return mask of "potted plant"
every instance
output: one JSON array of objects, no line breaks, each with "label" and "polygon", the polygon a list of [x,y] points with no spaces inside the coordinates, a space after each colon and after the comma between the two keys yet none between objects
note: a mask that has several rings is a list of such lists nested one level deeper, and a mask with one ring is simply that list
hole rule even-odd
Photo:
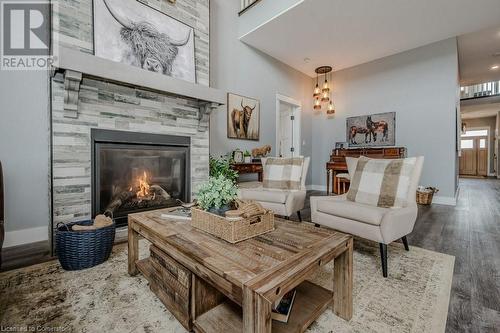
[{"label": "potted plant", "polygon": [[238,172],[231,168],[230,159],[226,157],[215,158],[212,156],[210,156],[209,163],[210,177],[217,177],[221,175],[228,179],[232,181],[233,183],[237,181],[238,177]]},{"label": "potted plant", "polygon": [[224,216],[225,212],[231,209],[231,204],[237,197],[237,188],[234,182],[221,174],[216,177],[210,177],[208,181],[202,184],[199,189],[197,198],[199,206],[204,210],[219,215]]},{"label": "potted plant", "polygon": [[245,163],[251,163],[251,155],[250,151],[246,150],[244,154],[244,159]]}]

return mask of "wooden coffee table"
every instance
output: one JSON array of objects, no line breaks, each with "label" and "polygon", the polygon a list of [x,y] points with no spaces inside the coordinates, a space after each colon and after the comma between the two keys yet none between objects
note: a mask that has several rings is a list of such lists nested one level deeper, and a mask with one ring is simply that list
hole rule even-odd
[{"label": "wooden coffee table", "polygon": [[[141,235],[191,273],[192,281],[189,292],[190,323],[195,332],[246,332],[302,332],[333,303],[334,314],[349,321],[352,316],[353,252],[353,241],[352,236],[307,224],[276,219],[274,231],[233,245],[192,227],[189,221],[171,220],[161,218],[161,212],[166,210],[158,210],[129,215],[128,242],[129,253],[128,270],[130,275],[136,275],[141,267],[147,267],[147,259],[139,260],[139,252],[138,241]],[[271,306],[277,299],[293,288],[297,290],[295,301],[287,324],[271,320]],[[334,259],[333,292],[306,280],[319,268]],[[146,274],[147,269],[140,269]],[[216,296],[211,289],[216,290]]]}]

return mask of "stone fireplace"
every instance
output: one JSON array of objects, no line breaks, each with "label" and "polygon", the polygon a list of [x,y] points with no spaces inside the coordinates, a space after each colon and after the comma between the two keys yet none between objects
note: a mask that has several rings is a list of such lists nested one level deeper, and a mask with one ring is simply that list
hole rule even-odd
[{"label": "stone fireplace", "polygon": [[113,217],[118,226],[127,225],[127,215],[131,213],[180,205],[178,199],[185,202],[190,200],[190,137],[176,136],[96,129],[91,129],[91,140],[92,180],[91,184],[92,196],[92,216],[103,214]]},{"label": "stone fireplace", "polygon": [[[119,225],[126,225],[126,214],[136,211],[171,206],[176,198],[185,201],[194,197],[199,184],[208,179],[209,145],[209,135],[208,118],[204,112],[206,103],[193,98],[135,87],[84,76],[78,88],[78,94],[74,102],[76,109],[68,113],[67,100],[68,90],[63,73],[57,73],[52,80],[52,200],[53,228],[60,222],[69,222],[88,219],[115,207],[113,213]],[[126,200],[117,207],[113,206],[113,201],[119,199],[121,194]]]}]

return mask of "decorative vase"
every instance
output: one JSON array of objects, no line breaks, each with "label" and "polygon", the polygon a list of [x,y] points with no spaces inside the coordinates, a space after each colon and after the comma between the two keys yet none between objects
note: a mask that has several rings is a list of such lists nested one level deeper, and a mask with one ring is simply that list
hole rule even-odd
[{"label": "decorative vase", "polygon": [[251,163],[252,157],[250,156],[245,156],[244,159],[245,163]]}]

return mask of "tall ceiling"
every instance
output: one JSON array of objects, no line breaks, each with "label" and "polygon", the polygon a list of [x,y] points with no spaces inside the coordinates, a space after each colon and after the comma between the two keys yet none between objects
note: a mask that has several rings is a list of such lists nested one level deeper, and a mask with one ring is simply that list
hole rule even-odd
[{"label": "tall ceiling", "polygon": [[[460,65],[460,76],[462,85],[469,85],[493,81],[500,80],[500,25],[498,26],[459,36],[458,41],[458,45]],[[497,69],[492,69],[493,66],[499,66]],[[500,0],[497,5],[500,7]]]},{"label": "tall ceiling", "polygon": [[[300,3],[242,36],[241,40],[304,73],[314,78],[314,68],[323,65],[332,65],[336,71],[452,37],[499,25],[500,21],[500,0],[314,0],[305,0]],[[468,60],[467,45],[464,50]],[[463,75],[469,75],[467,69]],[[467,37],[464,45],[469,43]]]}]

